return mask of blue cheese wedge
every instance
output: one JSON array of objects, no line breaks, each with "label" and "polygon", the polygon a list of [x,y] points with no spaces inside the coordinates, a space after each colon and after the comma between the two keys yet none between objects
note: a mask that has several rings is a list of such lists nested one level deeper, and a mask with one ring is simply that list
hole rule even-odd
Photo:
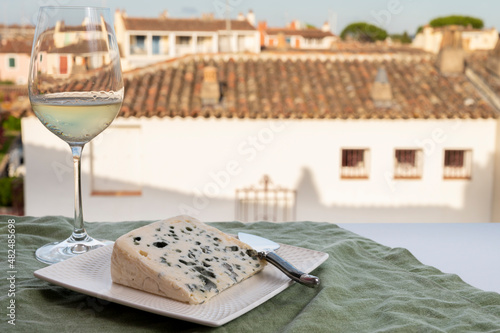
[{"label": "blue cheese wedge", "polygon": [[215,228],[207,225],[196,219],[188,216],[179,216],[151,224],[134,230],[120,237],[114,244],[111,262],[111,274],[113,282],[180,301],[192,304],[199,304],[204,302],[228,288],[257,273],[264,268],[266,262],[257,257],[251,247],[235,238],[226,234]]}]

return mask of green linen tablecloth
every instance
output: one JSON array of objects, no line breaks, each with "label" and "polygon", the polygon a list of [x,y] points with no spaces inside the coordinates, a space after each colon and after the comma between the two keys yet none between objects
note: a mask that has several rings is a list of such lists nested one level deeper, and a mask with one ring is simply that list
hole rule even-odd
[{"label": "green linen tablecloth", "polygon": [[[1,313],[0,332],[206,332],[411,332],[500,332],[500,294],[477,289],[465,283],[456,275],[445,274],[416,260],[407,250],[400,248],[389,248],[328,223],[301,222],[275,223],[262,222],[246,224],[238,222],[220,222],[211,224],[228,233],[248,232],[271,238],[276,241],[329,253],[329,259],[313,272],[322,279],[322,285],[316,290],[295,284],[263,304],[240,317],[218,328],[211,328],[158,315],[104,301],[63,288],[35,278],[32,272],[45,266],[34,258],[34,250],[45,243],[66,238],[72,231],[71,219],[55,216],[37,218],[0,216],[1,254],[2,271],[0,301]],[[152,221],[113,223],[88,223],[87,228],[91,235],[112,240],[127,232]],[[15,275],[15,296],[9,294],[11,283],[8,278],[8,219],[15,220]],[[8,305],[15,299],[15,326],[8,323]]]}]

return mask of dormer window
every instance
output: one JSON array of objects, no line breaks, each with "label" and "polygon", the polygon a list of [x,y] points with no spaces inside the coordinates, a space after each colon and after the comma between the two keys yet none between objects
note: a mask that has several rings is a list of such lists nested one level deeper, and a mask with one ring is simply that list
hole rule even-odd
[{"label": "dormer window", "polygon": [[373,85],[370,92],[370,95],[376,107],[387,107],[391,106],[393,98],[392,89],[388,77],[386,70],[382,67],[378,69]]}]

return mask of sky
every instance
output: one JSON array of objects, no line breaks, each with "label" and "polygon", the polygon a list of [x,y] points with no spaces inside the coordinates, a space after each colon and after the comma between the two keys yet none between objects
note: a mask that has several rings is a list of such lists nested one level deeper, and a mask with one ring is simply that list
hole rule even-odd
[{"label": "sky", "polygon": [[223,18],[227,2],[231,17],[235,18],[239,12],[247,13],[250,9],[254,11],[257,21],[267,20],[268,26],[279,27],[294,19],[320,27],[328,20],[334,33],[339,34],[345,26],[351,23],[360,21],[372,23],[386,30],[390,33],[401,33],[405,31],[412,35],[420,25],[426,24],[433,18],[452,14],[473,16],[483,19],[486,27],[494,27],[500,30],[500,1],[496,0],[354,0],[348,1],[342,0],[0,0],[0,23],[28,23],[35,24],[38,7],[50,5],[77,5],[102,6],[109,7],[114,10],[118,8],[125,9],[130,17],[157,17],[164,9],[168,10],[171,17],[199,17],[204,13],[214,13],[216,17]]}]

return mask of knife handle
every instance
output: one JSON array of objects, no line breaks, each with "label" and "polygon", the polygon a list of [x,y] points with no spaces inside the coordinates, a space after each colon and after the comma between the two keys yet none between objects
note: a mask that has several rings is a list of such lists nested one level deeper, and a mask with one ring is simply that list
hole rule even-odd
[{"label": "knife handle", "polygon": [[288,277],[297,282],[312,288],[319,286],[320,280],[317,276],[310,275],[299,270],[291,264],[274,252],[262,252],[263,257],[269,262],[275,266],[288,276]]}]

